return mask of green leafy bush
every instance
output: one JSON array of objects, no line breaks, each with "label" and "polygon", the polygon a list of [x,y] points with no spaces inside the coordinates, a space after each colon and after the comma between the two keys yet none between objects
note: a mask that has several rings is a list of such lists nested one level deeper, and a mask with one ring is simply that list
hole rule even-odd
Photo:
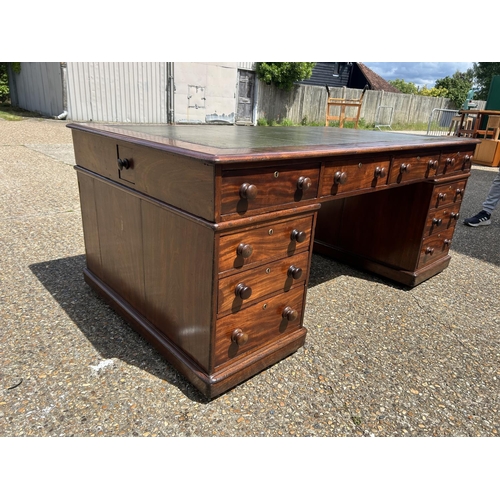
[{"label": "green leafy bush", "polygon": [[0,102],[5,102],[9,97],[9,86],[8,81],[7,64],[5,63],[0,63]]},{"label": "green leafy bush", "polygon": [[295,82],[310,78],[312,74],[312,70],[316,63],[312,62],[258,62],[256,65],[256,73],[259,79],[265,83],[275,85],[277,88],[285,90],[290,90],[293,86]]}]

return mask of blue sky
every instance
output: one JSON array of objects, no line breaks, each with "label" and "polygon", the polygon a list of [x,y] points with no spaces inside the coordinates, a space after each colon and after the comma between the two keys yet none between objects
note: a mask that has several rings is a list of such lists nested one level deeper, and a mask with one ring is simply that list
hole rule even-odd
[{"label": "blue sky", "polygon": [[464,73],[468,68],[472,68],[473,62],[367,62],[363,61],[364,64],[379,75],[386,80],[402,79],[407,82],[411,82],[420,87],[426,85],[428,89],[434,87],[436,80],[447,76],[451,76],[458,70]]}]

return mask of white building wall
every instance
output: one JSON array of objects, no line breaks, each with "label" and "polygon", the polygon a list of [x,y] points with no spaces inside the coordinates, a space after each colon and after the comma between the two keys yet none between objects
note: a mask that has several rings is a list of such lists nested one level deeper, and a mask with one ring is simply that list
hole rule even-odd
[{"label": "white building wall", "polygon": [[174,62],[174,106],[176,123],[234,123],[237,99],[237,76],[238,63],[224,62],[219,63],[209,62],[197,63],[189,62]]},{"label": "white building wall", "polygon": [[36,112],[46,116],[59,116],[63,111],[62,82],[60,62],[22,62],[20,74],[10,71],[10,90],[12,103],[20,108]]},{"label": "white building wall", "polygon": [[168,123],[170,111],[176,123],[234,123],[237,107],[238,69],[253,70],[255,63],[221,62],[177,62],[173,63],[161,62],[32,62],[22,62],[21,73],[12,77],[11,92],[14,104],[27,110],[36,111],[48,116],[62,116],[66,110],[68,120],[128,123]]},{"label": "white building wall", "polygon": [[67,62],[67,94],[68,118],[77,121],[121,122],[140,123],[167,123],[166,97],[167,87],[166,62]]}]

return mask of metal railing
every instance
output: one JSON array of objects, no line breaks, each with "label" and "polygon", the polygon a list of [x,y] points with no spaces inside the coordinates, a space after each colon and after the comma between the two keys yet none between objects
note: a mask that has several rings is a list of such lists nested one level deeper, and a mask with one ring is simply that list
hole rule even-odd
[{"label": "metal railing", "polygon": [[375,120],[375,127],[382,131],[382,127],[388,128],[388,129],[392,130],[391,124],[392,126],[393,112],[394,110],[392,106],[378,106],[376,111]]},{"label": "metal railing", "polygon": [[429,117],[427,132],[427,135],[433,135],[437,136],[444,135],[449,135],[453,134],[452,125],[454,117],[458,116],[458,110],[454,110],[438,108],[434,108],[431,113]]}]

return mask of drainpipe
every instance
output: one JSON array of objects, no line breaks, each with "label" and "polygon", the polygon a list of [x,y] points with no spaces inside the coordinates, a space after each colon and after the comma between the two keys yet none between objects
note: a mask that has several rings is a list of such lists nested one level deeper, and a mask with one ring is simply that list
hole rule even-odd
[{"label": "drainpipe", "polygon": [[59,115],[54,117],[55,119],[62,120],[66,119],[68,115],[67,106],[67,86],[66,82],[67,74],[67,62],[60,62],[61,70],[62,92],[63,108],[63,112]]},{"label": "drainpipe", "polygon": [[170,124],[175,124],[175,105],[174,107],[175,99],[175,92],[174,69],[174,63],[170,61],[167,65],[167,122]]}]

